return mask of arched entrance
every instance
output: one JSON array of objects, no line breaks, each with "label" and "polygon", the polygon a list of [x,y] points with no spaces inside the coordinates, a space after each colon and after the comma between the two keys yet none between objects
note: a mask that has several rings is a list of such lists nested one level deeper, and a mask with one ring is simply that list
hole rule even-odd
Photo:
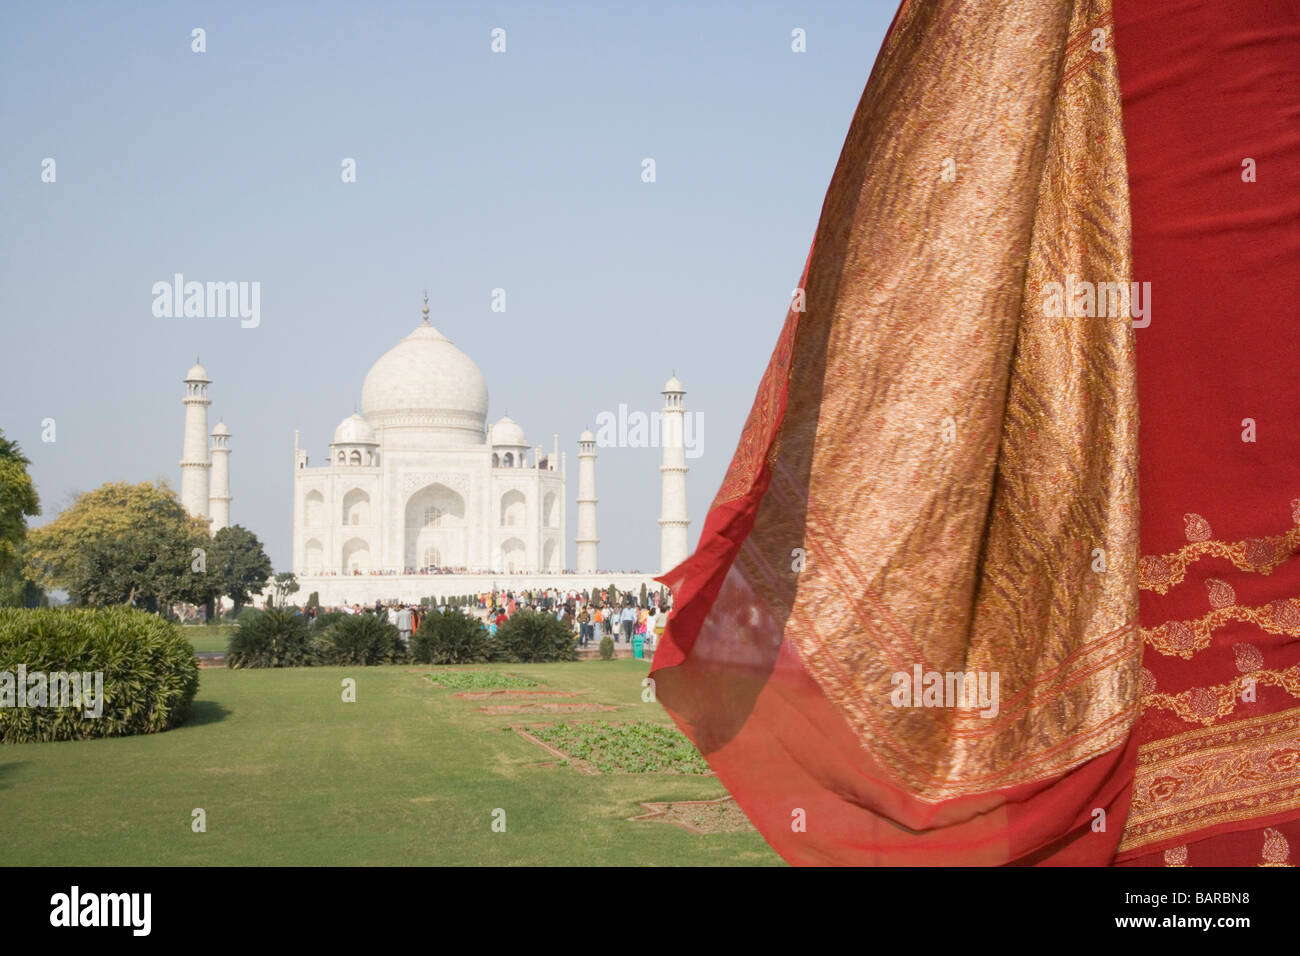
[{"label": "arched entrance", "polygon": [[435,483],[416,491],[408,500],[405,510],[405,541],[404,556],[405,568],[419,570],[426,567],[426,558],[437,557],[439,567],[463,567],[469,565],[466,544],[465,501],[459,494],[443,484]]}]

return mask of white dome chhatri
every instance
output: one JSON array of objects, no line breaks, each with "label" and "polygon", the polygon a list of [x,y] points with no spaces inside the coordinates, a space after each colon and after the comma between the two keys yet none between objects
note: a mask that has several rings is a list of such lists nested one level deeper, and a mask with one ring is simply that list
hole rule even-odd
[{"label": "white dome chhatri", "polygon": [[362,392],[362,415],[376,429],[407,427],[438,430],[460,442],[482,442],[488,405],[488,393],[484,377],[475,363],[428,323],[426,304],[424,322],[373,364],[364,381]]},{"label": "white dome chhatri", "polygon": [[527,447],[527,443],[524,430],[518,423],[506,415],[493,425],[491,434],[493,446]]},{"label": "white dome chhatri", "polygon": [[375,433],[366,420],[358,414],[354,413],[353,415],[343,420],[335,430],[333,444],[377,444]]}]

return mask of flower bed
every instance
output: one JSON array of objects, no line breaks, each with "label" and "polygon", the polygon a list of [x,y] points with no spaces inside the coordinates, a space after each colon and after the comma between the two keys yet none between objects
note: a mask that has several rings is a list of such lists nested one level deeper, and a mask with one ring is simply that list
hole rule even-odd
[{"label": "flower bed", "polygon": [[540,686],[538,682],[528,678],[496,671],[444,671],[425,674],[433,684],[441,688],[459,690],[480,689],[527,688]]},{"label": "flower bed", "polygon": [[691,742],[673,726],[642,721],[612,723],[607,721],[578,723],[561,723],[527,728],[527,733],[574,760],[586,762],[601,773],[668,773],[705,775],[711,772],[706,762]]}]

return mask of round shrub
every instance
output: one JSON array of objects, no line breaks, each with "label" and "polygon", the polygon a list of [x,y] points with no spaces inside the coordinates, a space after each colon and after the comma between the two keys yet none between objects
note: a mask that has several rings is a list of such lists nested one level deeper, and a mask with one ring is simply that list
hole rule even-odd
[{"label": "round shrub", "polygon": [[449,609],[442,612],[432,612],[426,616],[412,638],[412,653],[414,662],[436,664],[458,664],[487,662],[490,656],[490,644],[486,629],[477,618],[454,609]]},{"label": "round shrub", "polygon": [[313,660],[309,645],[308,627],[304,618],[284,609],[270,608],[241,614],[239,628],[230,638],[226,665],[231,668],[257,668],[302,666],[311,664]]},{"label": "round shrub", "polygon": [[405,650],[401,647],[398,629],[384,617],[368,613],[347,615],[328,626],[323,633],[329,643],[322,663],[341,665],[373,665],[393,662],[405,658]]},{"label": "round shrub", "polygon": [[521,662],[539,662],[572,661],[577,659],[577,649],[573,634],[570,628],[550,614],[524,610],[515,613],[498,631],[497,641],[507,658]]},{"label": "round shrub", "polygon": [[[198,688],[199,676],[193,649],[176,624],[138,609],[114,607],[93,609],[0,609],[0,736],[4,743],[82,739],[159,732],[184,722]],[[65,698],[62,674],[92,674],[86,686],[87,695],[96,695],[94,674],[103,674],[97,701],[83,695],[80,706],[60,706],[73,700],[70,690]],[[25,669],[28,706],[16,707],[18,666]],[[39,685],[33,687],[32,678],[37,672],[45,677],[43,696]]]},{"label": "round shrub", "polygon": [[602,660],[609,660],[613,659],[615,650],[614,642],[608,634],[602,637],[599,646],[599,655]]}]

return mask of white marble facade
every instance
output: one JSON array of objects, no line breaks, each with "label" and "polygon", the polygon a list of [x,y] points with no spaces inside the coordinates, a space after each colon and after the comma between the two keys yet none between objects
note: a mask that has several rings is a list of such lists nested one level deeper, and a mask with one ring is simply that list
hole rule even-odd
[{"label": "white marble facade", "polygon": [[427,298],[422,323],[373,365],[364,381],[360,412],[344,420],[336,429],[326,462],[314,466],[294,439],[293,570],[300,578],[324,575],[414,574],[430,567],[484,573],[557,573],[565,568],[565,468],[555,435],[549,453],[528,446],[523,428],[507,416],[487,427],[488,393],[482,373],[472,360],[429,324]]}]

